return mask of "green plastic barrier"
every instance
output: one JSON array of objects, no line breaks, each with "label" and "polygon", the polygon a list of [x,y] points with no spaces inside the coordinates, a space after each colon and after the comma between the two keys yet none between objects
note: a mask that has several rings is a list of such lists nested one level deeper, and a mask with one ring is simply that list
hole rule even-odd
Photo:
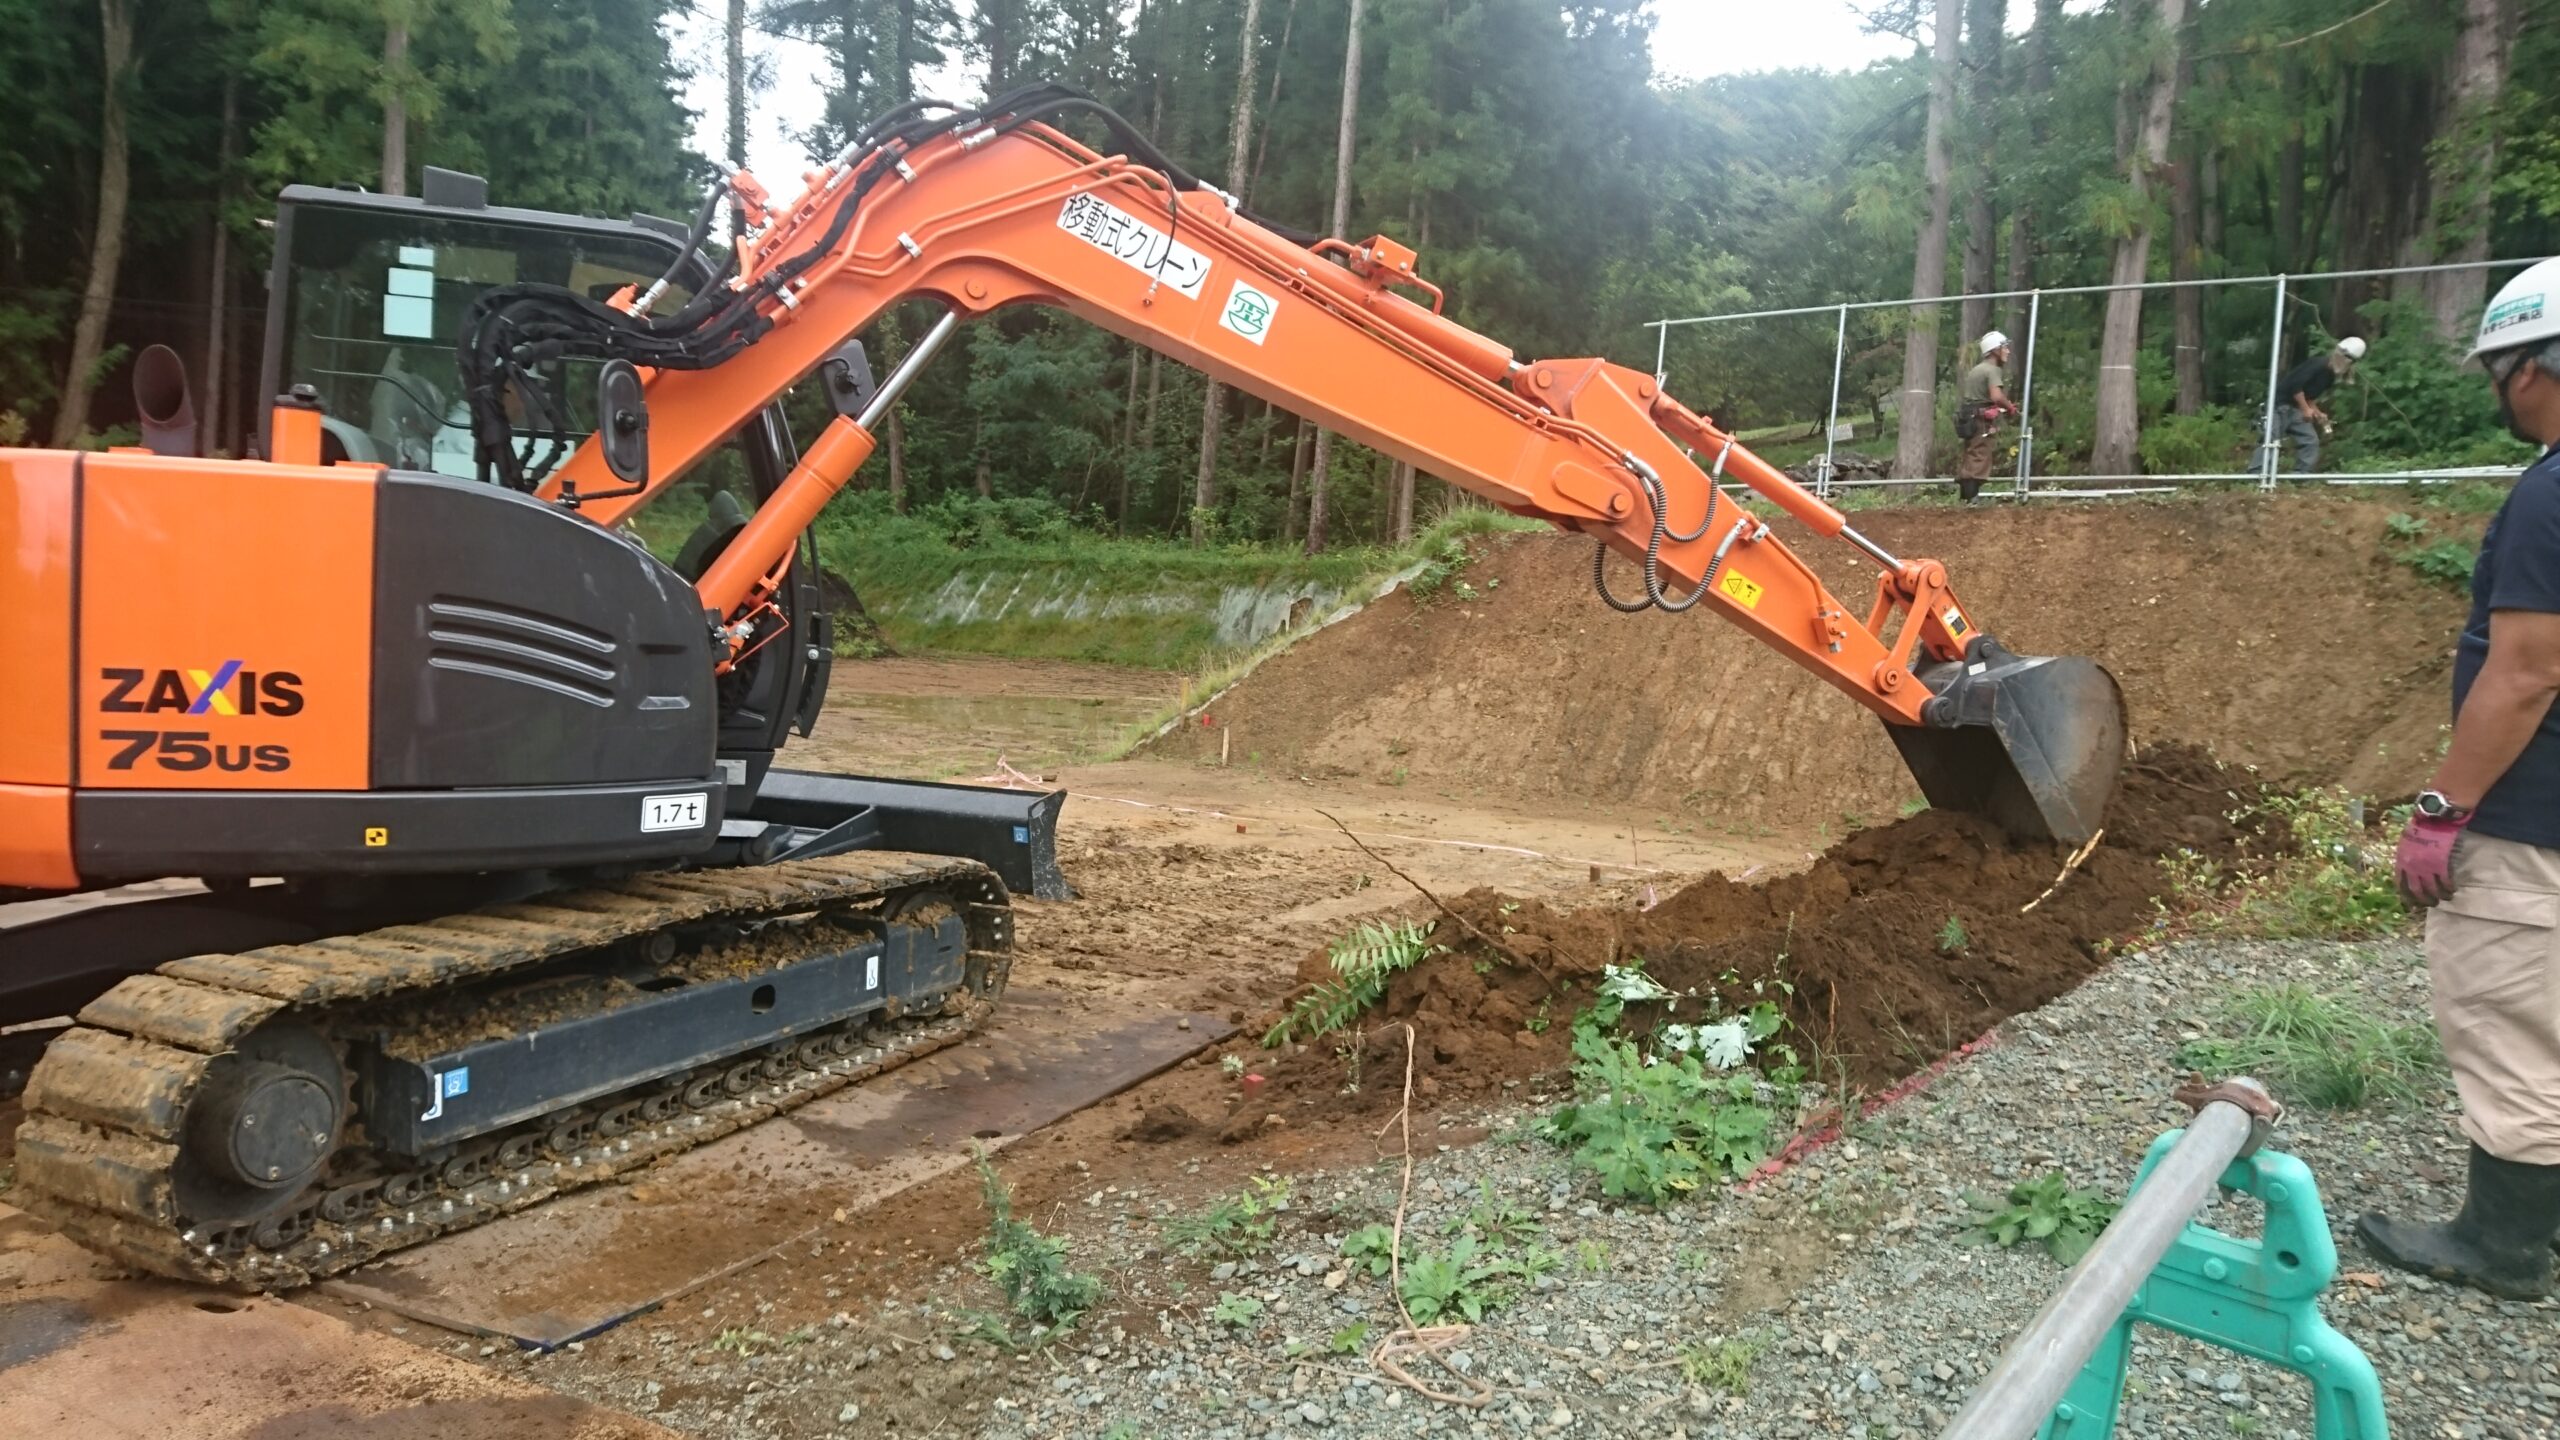
[{"label": "green plastic barrier", "polygon": [[[2313,1391],[2316,1440],[2383,1440],[2389,1435],[2379,1381],[2369,1358],[2321,1315],[2316,1302],[2337,1274],[2338,1255],[2310,1167],[2291,1155],[2263,1150],[2234,1162],[2219,1179],[2221,1189],[2258,1198],[2266,1214],[2262,1240],[2240,1240],[2192,1221],[2135,1296],[2038,1434],[2041,1440],[2107,1440],[2114,1436],[2136,1323],[2153,1325],[2309,1378]],[[2135,1180],[2136,1191],[2184,1131],[2172,1131],[2154,1142]]]}]

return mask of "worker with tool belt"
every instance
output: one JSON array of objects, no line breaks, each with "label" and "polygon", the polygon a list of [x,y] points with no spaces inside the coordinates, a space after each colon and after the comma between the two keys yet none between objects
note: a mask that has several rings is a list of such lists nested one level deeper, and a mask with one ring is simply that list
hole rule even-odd
[{"label": "worker with tool belt", "polygon": [[2275,430],[2294,446],[2290,473],[2307,475],[2318,467],[2323,437],[2330,433],[2331,419],[2319,402],[2367,351],[2363,339],[2351,336],[2341,339],[2332,350],[2311,357],[2287,372],[2277,384],[2279,401]]},{"label": "worker with tool belt", "polygon": [[2005,367],[2010,355],[2008,340],[1998,329],[1986,332],[1979,341],[1980,360],[1964,375],[1954,424],[1962,448],[1955,474],[1963,501],[1974,501],[1990,474],[1996,426],[2001,417],[2017,412],[2005,393]]},{"label": "worker with tool belt", "polygon": [[2459,640],[2454,670],[2455,723],[2450,747],[2399,841],[2395,871],[2404,897],[2429,910],[2425,938],[2435,1019],[2461,1101],[2461,1126],[2471,1141],[2466,1202],[2451,1221],[2424,1225],[2368,1214],[2357,1225],[2367,1247],[2387,1262],[2512,1298],[2537,1298],[2552,1290],[2553,1240],[2560,1232],[2560,707],[2560,411],[2560,260],[2545,260],[2510,281],[2483,315],[2472,355],[2486,367],[2510,432],[2545,449],[2520,479],[2485,535],[2474,573],[2472,611]]}]

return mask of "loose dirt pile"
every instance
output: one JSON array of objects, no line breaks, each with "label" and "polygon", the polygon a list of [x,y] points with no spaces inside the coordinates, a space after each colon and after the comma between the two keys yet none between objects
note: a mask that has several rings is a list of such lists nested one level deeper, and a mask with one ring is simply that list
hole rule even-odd
[{"label": "loose dirt pile", "polygon": [[[1417,1088],[1436,1102],[1564,1065],[1571,1021],[1606,966],[1637,964],[1671,990],[1717,996],[1730,1014],[1763,997],[1777,1001],[1792,1024],[1788,1038],[1828,1077],[1874,1088],[1922,1066],[2008,1017],[2061,995],[2156,920],[2154,900],[2167,886],[2160,860],[2186,849],[2227,863],[2248,838],[2229,817],[2253,797],[2255,785],[2191,747],[2154,747],[2129,766],[2099,847],[2048,896],[2070,855],[2069,847],[2013,841],[1979,817],[1932,810],[1849,836],[1806,870],[1753,885],[1711,875],[1645,909],[1641,891],[1630,903],[1565,911],[1480,888],[1448,902],[1465,924],[1441,916],[1433,938],[1451,948],[1398,977],[1362,1027],[1359,1088],[1350,1094],[1352,1037],[1331,1035],[1269,1059],[1265,1104],[1228,1122],[1233,1136],[1273,1111],[1293,1120],[1309,1098],[1326,1108],[1391,1109],[1401,1100],[1402,1022],[1415,1026]],[[1683,1000],[1667,1018],[1660,1006],[1630,1005],[1625,1025],[1706,1018],[1702,1001]],[[1302,984],[1331,978],[1321,950],[1301,964]]]},{"label": "loose dirt pile", "polygon": [[[1707,614],[1618,616],[1591,597],[1587,540],[1522,533],[1484,542],[1463,576],[1472,598],[1447,585],[1425,602],[1395,595],[1275,657],[1209,708],[1213,726],[1187,725],[1156,744],[1160,754],[1251,757],[1278,773],[1376,780],[1440,791],[1685,813],[1710,830],[1753,834],[1882,819],[1918,794],[1877,721],[1767,647]],[[2447,667],[2464,600],[2393,559],[2386,519],[2409,502],[2316,495],[2182,497],[2168,503],[1864,511],[1859,526],[1898,555],[1940,557],[1977,621],[2016,651],[2093,656],[2120,680],[2137,740],[2182,740],[2282,781],[2342,782],[2379,794],[2416,789],[2448,712]],[[1773,526],[1861,617],[1874,594],[1875,571],[1850,548],[1781,521]],[[2474,522],[2430,513],[2430,523],[2450,533]]]}]

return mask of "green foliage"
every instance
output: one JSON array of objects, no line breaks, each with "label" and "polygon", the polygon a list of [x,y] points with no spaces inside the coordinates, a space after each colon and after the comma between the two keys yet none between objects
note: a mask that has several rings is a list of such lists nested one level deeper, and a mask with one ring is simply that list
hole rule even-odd
[{"label": "green foliage", "polygon": [[2072,1187],[2063,1171],[2055,1170],[2010,1188],[2006,1205],[1996,1205],[1977,1192],[1967,1192],[1967,1203],[1982,1215],[1975,1228],[1976,1236],[2006,1249],[2023,1242],[2039,1242],[2058,1263],[2067,1266],[2077,1263],[2116,1215],[2120,1205],[2094,1191]]},{"label": "green foliage", "polygon": [[1224,1292],[1210,1313],[1210,1319],[1217,1324],[1238,1330],[1249,1329],[1256,1323],[1265,1309],[1264,1302],[1250,1295],[1234,1292]]},{"label": "green foliage", "polygon": [[1329,960],[1337,979],[1317,985],[1298,999],[1262,1039],[1266,1048],[1321,1036],[1343,1028],[1383,997],[1388,981],[1444,948],[1430,942],[1432,927],[1415,921],[1365,921],[1329,945]]},{"label": "green foliage", "polygon": [[1399,1298],[1416,1323],[1427,1325],[1453,1319],[1475,1324],[1516,1297],[1521,1285],[1556,1267],[1553,1253],[1521,1242],[1536,1229],[1515,1224],[1482,1228],[1472,1222],[1493,1199],[1488,1191],[1476,1211],[1452,1224],[1445,1233],[1451,1237],[1445,1249],[1409,1243],[1398,1267],[1392,1228],[1375,1223],[1346,1236],[1340,1250],[1349,1269],[1375,1278],[1400,1277]]},{"label": "green foliage", "polygon": [[2369,353],[2324,404],[2339,419],[2330,450],[2339,468],[2350,470],[2394,469],[2413,464],[2526,464],[2533,449],[2511,439],[2498,419],[2493,389],[2476,367],[2463,366],[2461,348],[2438,340],[2425,308],[2412,300],[2375,300],[2361,309]]},{"label": "green foliage", "polygon": [[1067,1266],[1067,1240],[1044,1235],[1012,1214],[1011,1194],[982,1148],[976,1158],[984,1200],[990,1215],[990,1233],[982,1269],[1002,1291],[1015,1313],[1035,1326],[1035,1336],[1066,1328],[1100,1299],[1103,1284],[1098,1277],[1072,1272]]},{"label": "green foliage", "polygon": [[2467,592],[2471,584],[2478,557],[2477,547],[2455,539],[2440,539],[2426,545],[2414,548],[2399,556],[2400,561],[2422,576],[2452,588]]},{"label": "green foliage", "polygon": [[2145,472],[2162,475],[2233,472],[2252,469],[2259,437],[2247,418],[2229,406],[2209,406],[2193,415],[2159,414],[2143,423],[2136,448]]},{"label": "green foliage", "polygon": [[1576,1166],[1596,1173],[1606,1195],[1658,1205],[1711,1181],[1740,1177],[1766,1157],[1775,1120],[1773,1107],[1785,1090],[1751,1071],[1708,1073],[1694,1053],[1648,1058],[1635,1043],[1577,1022],[1573,1044],[1575,1101],[1547,1121],[1546,1134],[1569,1150]]},{"label": "green foliage", "polygon": [[2281,938],[2358,938],[2395,933],[2407,927],[2409,914],[2394,885],[2386,836],[2378,835],[2365,821],[2362,801],[2335,787],[2317,787],[2295,792],[2265,791],[2258,803],[2259,854],[2225,866],[2184,848],[2164,861],[2169,893],[2154,904],[2193,933]]},{"label": "green foliage", "polygon": [[1429,558],[1405,585],[1407,593],[1417,604],[1427,604],[1446,590],[1462,601],[1476,598],[1474,588],[1458,578],[1470,562],[1471,554],[1463,540],[1451,538],[1442,541],[1435,550],[1425,552]]},{"label": "green foliage", "polygon": [[1356,1354],[1363,1347],[1372,1328],[1371,1322],[1357,1321],[1343,1327],[1332,1334],[1327,1341],[1327,1349],[1331,1354],[1342,1356]]},{"label": "green foliage", "polygon": [[1772,1341],[1770,1335],[1755,1331],[1682,1348],[1677,1357],[1683,1378],[1692,1386],[1736,1396],[1748,1394],[1751,1370]]},{"label": "green foliage", "polygon": [[1959,916],[1950,914],[1937,936],[1938,947],[1942,953],[1954,953],[1963,951],[1969,943],[1969,938]]},{"label": "green foliage", "polygon": [[1226,1257],[1239,1258],[1263,1253],[1269,1248],[1281,1216],[1289,1210],[1291,1185],[1286,1177],[1251,1176],[1244,1191],[1215,1198],[1199,1211],[1169,1220],[1162,1231],[1168,1247],[1193,1258]]},{"label": "green foliage", "polygon": [[2246,1074],[2266,1082],[2281,1098],[2325,1109],[2356,1109],[2376,1099],[2406,1103],[2423,1097],[2418,1082],[2436,1072],[2441,1051],[2431,1025],[2380,1018],[2354,998],[2319,993],[2290,983],[2247,990],[2232,999],[2222,1014],[2229,1033],[2191,1042],[2180,1050],[2180,1063],[2217,1078]]}]

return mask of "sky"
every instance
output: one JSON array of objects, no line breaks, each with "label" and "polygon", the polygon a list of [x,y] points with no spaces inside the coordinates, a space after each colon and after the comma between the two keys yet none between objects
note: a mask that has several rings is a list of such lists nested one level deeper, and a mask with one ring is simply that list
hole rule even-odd
[{"label": "sky", "polygon": [[[1653,53],[1658,80],[1668,83],[1717,75],[1786,68],[1854,69],[1910,51],[1910,42],[1898,37],[1864,33],[1859,15],[1841,0],[1657,0]],[[822,92],[832,61],[819,45],[751,33],[748,50],[769,77],[765,89],[753,99],[748,164],[776,194],[791,194],[809,160],[797,137],[823,112]],[[725,151],[717,5],[697,4],[678,11],[670,23],[677,51],[697,73],[686,100],[697,115],[694,147],[714,157]],[[976,97],[980,77],[956,64],[923,88],[959,101]]]}]

